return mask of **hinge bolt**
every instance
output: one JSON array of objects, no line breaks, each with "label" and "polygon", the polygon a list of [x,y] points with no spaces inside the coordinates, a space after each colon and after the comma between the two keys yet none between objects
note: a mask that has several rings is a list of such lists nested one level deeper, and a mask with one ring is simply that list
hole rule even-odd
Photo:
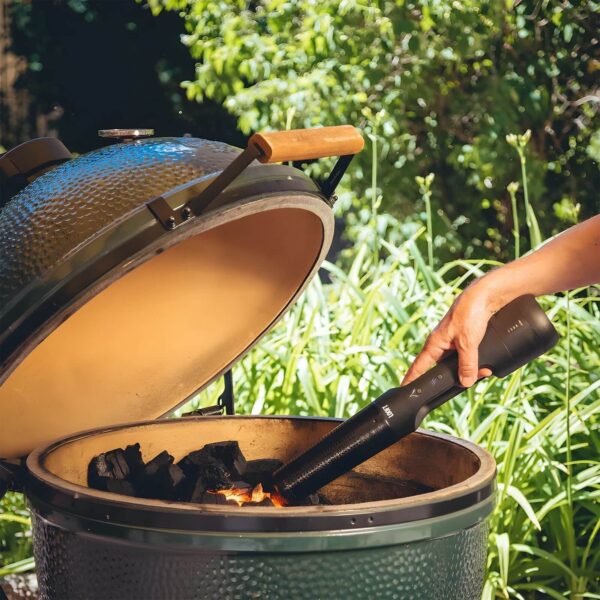
[{"label": "hinge bolt", "polygon": [[183,208],[181,212],[181,215],[184,220],[188,220],[192,216],[192,212],[191,208],[186,206],[186,207]]},{"label": "hinge bolt", "polygon": [[167,227],[170,229],[171,229],[175,228],[176,222],[176,220],[174,216],[169,216],[166,222]]}]

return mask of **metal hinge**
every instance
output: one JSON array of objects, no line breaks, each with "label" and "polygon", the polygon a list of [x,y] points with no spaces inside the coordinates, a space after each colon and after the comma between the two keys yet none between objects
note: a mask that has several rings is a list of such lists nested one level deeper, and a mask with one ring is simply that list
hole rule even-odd
[{"label": "metal hinge", "polygon": [[197,416],[230,415],[234,415],[234,396],[232,375],[232,371],[228,370],[224,375],[224,390],[218,398],[218,404],[206,407],[203,407],[193,411],[182,414],[182,417]]}]

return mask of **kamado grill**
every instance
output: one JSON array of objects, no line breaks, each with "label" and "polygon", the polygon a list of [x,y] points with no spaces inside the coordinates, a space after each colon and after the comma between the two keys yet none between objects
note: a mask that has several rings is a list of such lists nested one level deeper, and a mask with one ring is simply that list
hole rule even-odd
[{"label": "kamado grill", "polygon": [[[364,143],[352,126],[253,135],[245,151],[220,143],[191,138],[145,138],[140,130],[104,132],[122,141],[74,159],[57,139],[32,140],[0,157],[3,179],[0,219],[0,458],[1,492],[10,487],[24,489],[33,515],[34,548],[41,596],[49,599],[336,598],[476,599],[481,593],[486,553],[487,521],[494,502],[495,463],[489,454],[475,445],[444,435],[413,431],[428,411],[457,393],[455,356],[443,361],[429,377],[409,387],[392,390],[339,427],[336,419],[234,416],[230,369],[277,321],[316,273],[331,244],[333,192],[351,159]],[[201,504],[140,498],[87,487],[89,460],[111,449],[139,443],[145,461],[166,450],[177,460],[203,445],[235,439],[249,460],[270,457],[289,463],[274,474],[279,491],[290,499],[320,489],[327,505],[274,507]],[[496,317],[479,353],[502,376],[556,343],[555,331],[532,298],[524,298]],[[182,419],[157,421],[224,373],[227,387],[218,405]],[[327,156],[340,156],[329,178],[317,184],[297,168],[302,162]]]}]

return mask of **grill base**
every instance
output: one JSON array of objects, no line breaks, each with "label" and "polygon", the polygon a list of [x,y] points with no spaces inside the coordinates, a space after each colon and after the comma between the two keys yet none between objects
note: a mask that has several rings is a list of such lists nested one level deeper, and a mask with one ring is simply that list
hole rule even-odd
[{"label": "grill base", "polygon": [[47,600],[138,600],[181,600],[212,599],[235,600],[265,598],[269,600],[362,599],[366,598],[414,600],[440,598],[447,600],[478,600],[481,596],[488,530],[486,521],[444,537],[411,543],[346,551],[255,553],[237,553],[198,549],[188,551],[117,541],[109,538],[66,531],[37,516],[34,520],[34,541],[41,598]]}]

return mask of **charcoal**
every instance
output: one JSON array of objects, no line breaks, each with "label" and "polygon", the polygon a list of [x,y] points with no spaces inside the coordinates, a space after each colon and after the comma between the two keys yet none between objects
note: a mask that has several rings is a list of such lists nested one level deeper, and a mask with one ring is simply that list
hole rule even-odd
[{"label": "charcoal", "polygon": [[173,464],[173,458],[168,452],[164,451],[147,463],[136,479],[136,487],[140,495],[147,498],[172,500],[176,500],[180,498],[185,476],[183,470],[177,465]]},{"label": "charcoal", "polygon": [[295,500],[291,502],[291,506],[314,506],[326,504],[330,504],[321,494],[317,493],[312,494]]},{"label": "charcoal", "polygon": [[195,482],[193,488],[189,494],[182,492],[183,499],[195,503],[200,503],[203,501],[203,497],[207,489],[205,481],[201,478],[198,478]]},{"label": "charcoal", "polygon": [[139,443],[135,443],[137,444],[129,445],[126,447],[124,452],[126,461],[128,465],[131,477],[134,478],[139,475],[144,468],[144,463],[141,452]]},{"label": "charcoal", "polygon": [[249,483],[245,481],[233,481],[231,485],[226,488],[221,488],[224,489],[229,489],[234,488],[240,490],[247,490],[250,492],[254,486],[253,486]]},{"label": "charcoal", "polygon": [[[88,484],[93,488],[125,495],[152,499],[173,500],[205,504],[237,506],[237,502],[215,492],[221,490],[236,489],[249,496],[256,485],[261,484],[266,494],[276,492],[271,475],[284,464],[279,460],[270,458],[246,461],[236,441],[224,441],[205,445],[202,449],[191,452],[175,464],[172,456],[166,451],[161,452],[144,465],[139,444],[132,444],[123,449],[119,448],[103,453],[93,458],[88,465]],[[320,494],[313,494],[294,503],[295,506],[311,506],[330,503]],[[277,506],[269,497],[259,502],[247,502],[251,506]]]},{"label": "charcoal", "polygon": [[293,501],[293,505],[298,506],[315,506],[320,505],[331,504],[325,497],[318,493],[314,493],[304,497],[294,502]]},{"label": "charcoal", "polygon": [[231,487],[233,481],[235,477],[229,469],[219,460],[211,456],[202,449],[191,453],[186,456],[177,464],[182,470],[186,477],[193,481],[200,478],[206,485],[206,489],[221,489]]},{"label": "charcoal", "polygon": [[91,460],[88,466],[87,482],[89,487],[105,491],[107,488],[107,482],[112,478],[110,470],[106,462],[104,455],[99,455]]},{"label": "charcoal", "polygon": [[108,479],[106,482],[106,491],[124,495],[133,496],[137,496],[137,490],[131,482],[124,480]]},{"label": "charcoal", "polygon": [[246,505],[248,506],[259,507],[271,507],[275,506],[271,500],[271,499],[265,497],[262,501],[258,502],[250,502]]},{"label": "charcoal", "polygon": [[125,480],[131,475],[130,470],[125,453],[123,449],[118,448],[101,454],[93,458],[88,465],[88,485],[97,489],[106,490],[106,482],[111,479],[116,480]]},{"label": "charcoal", "polygon": [[236,502],[232,500],[230,501],[224,496],[225,495],[207,492],[202,495],[201,503],[205,504],[222,505],[230,505],[237,506]]},{"label": "charcoal", "polygon": [[240,449],[237,441],[226,441],[222,442],[218,442],[205,445],[202,450],[213,458],[223,463],[225,466],[234,477],[240,477],[244,475],[246,470],[247,462]]},{"label": "charcoal", "polygon": [[166,451],[162,451],[145,465],[144,470],[144,477],[150,477],[154,475],[160,471],[168,467],[174,460],[172,456]]},{"label": "charcoal", "polygon": [[273,472],[284,464],[276,459],[258,459],[254,460],[248,461],[246,470],[244,474],[244,479],[254,486],[260,483],[267,485],[270,483]]}]

